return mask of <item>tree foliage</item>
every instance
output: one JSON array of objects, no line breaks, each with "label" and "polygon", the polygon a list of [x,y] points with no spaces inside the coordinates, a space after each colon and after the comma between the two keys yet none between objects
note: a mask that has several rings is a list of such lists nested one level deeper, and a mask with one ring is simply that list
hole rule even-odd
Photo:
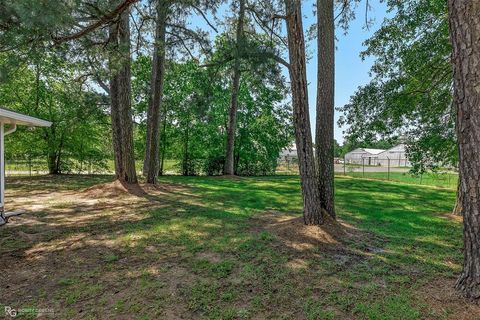
[{"label": "tree foliage", "polygon": [[416,171],[421,171],[441,165],[454,165],[457,161],[457,153],[455,143],[455,115],[452,105],[452,71],[449,60],[451,49],[448,34],[447,8],[445,0],[420,0],[416,1],[388,1],[390,9],[396,12],[394,17],[385,20],[381,28],[366,43],[367,49],[362,53],[363,57],[374,56],[376,59],[371,71],[374,77],[370,83],[359,88],[348,104],[339,109],[346,114],[339,122],[343,125],[348,125],[347,133],[351,140],[365,142],[402,136],[407,137],[407,151]]},{"label": "tree foliage", "polygon": [[8,108],[52,121],[53,126],[32,131],[27,128],[19,127],[20,132],[8,137],[6,152],[6,158],[34,158],[43,157],[47,159],[50,173],[58,173],[79,170],[81,166],[91,163],[98,169],[106,166],[106,160],[111,156],[110,141],[107,135],[109,119],[106,112],[104,97],[97,93],[84,82],[82,78],[78,78],[75,66],[66,61],[61,57],[50,55],[31,65],[23,65],[9,81],[0,86],[0,105]]},{"label": "tree foliage", "polygon": [[[165,116],[160,148],[164,159],[175,159],[181,172],[186,175],[205,174],[221,174],[225,158],[225,146],[230,86],[226,76],[230,70],[228,64],[220,64],[213,68],[202,67],[195,59],[180,63],[169,60],[167,64],[164,93],[164,111]],[[286,91],[277,65],[271,64],[261,69],[244,68],[239,94],[238,124],[236,132],[235,173],[243,175],[272,174],[275,170],[280,150],[290,143],[292,137],[291,112],[286,101]],[[139,57],[133,65],[134,79],[133,83],[135,106],[139,119],[145,119],[141,116],[146,107],[145,92],[148,85],[148,72],[151,61],[146,57]],[[216,56],[224,56],[219,52],[231,47],[224,47],[223,37],[218,38],[211,60]],[[140,120],[139,130],[144,130],[143,120]],[[142,143],[135,144],[141,148]],[[142,154],[139,149],[136,154]]]}]

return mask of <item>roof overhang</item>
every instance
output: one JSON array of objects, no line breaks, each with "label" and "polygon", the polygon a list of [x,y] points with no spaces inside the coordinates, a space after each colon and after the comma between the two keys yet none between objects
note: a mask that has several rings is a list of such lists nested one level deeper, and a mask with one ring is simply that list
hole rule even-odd
[{"label": "roof overhang", "polygon": [[0,122],[14,124],[19,125],[32,126],[45,127],[49,127],[53,124],[51,122],[23,114],[11,110],[0,108]]}]

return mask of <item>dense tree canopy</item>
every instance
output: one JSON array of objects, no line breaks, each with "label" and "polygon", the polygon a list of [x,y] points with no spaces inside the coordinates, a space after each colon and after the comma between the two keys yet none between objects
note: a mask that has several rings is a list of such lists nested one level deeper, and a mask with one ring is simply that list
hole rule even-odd
[{"label": "dense tree canopy", "polygon": [[[180,63],[170,61],[167,65],[164,93],[164,103],[161,138],[160,159],[172,159],[177,161],[180,171],[185,175],[200,174],[222,174],[225,154],[226,125],[228,120],[229,83],[225,75],[230,69],[228,65],[220,65],[215,68],[208,68],[200,65],[197,61],[190,60]],[[242,175],[272,174],[276,168],[279,152],[292,140],[291,112],[286,101],[286,91],[277,66],[271,63],[262,69],[245,68],[240,87],[235,162],[235,172]],[[147,73],[151,62],[148,57],[139,57],[134,64],[134,90],[136,117],[140,121],[139,130],[144,130],[146,99],[145,91],[149,80]],[[143,146],[142,141],[137,141],[137,154],[141,155]],[[213,55],[219,50],[223,50],[220,40]]]},{"label": "dense tree canopy", "polygon": [[[1,40],[3,52],[0,65],[2,84],[1,105],[53,121],[53,127],[35,132],[16,135],[15,143],[9,146],[7,158],[45,158],[52,173],[67,172],[81,168],[84,161],[93,163],[100,169],[111,168],[113,156],[111,134],[108,78],[110,73],[120,69],[124,59],[121,52],[106,55],[108,26],[115,20],[109,15],[127,1],[101,2],[90,5],[80,0],[49,10],[55,3],[47,1],[28,12],[28,1],[1,3],[5,10],[0,20],[3,30]],[[174,160],[182,174],[220,174],[225,158],[224,154],[230,85],[227,80],[232,69],[235,46],[232,24],[226,23],[226,33],[215,36],[215,50],[211,50],[206,31],[191,29],[185,22],[189,12],[203,15],[209,26],[217,31],[205,12],[215,9],[216,1],[177,1],[171,3],[167,22],[166,53],[167,61],[165,86],[162,90],[165,103],[161,106],[160,147],[161,172],[165,160]],[[244,74],[241,81],[239,95],[238,126],[236,131],[235,172],[239,174],[271,174],[275,169],[279,151],[292,141],[291,115],[285,82],[279,68],[273,60],[266,59],[260,55],[273,45],[267,43],[268,38],[255,33],[255,28],[249,25],[247,40],[241,46],[243,59],[240,65]],[[132,10],[132,97],[135,158],[140,161],[145,153],[145,140],[152,65],[148,36],[140,31],[154,35],[155,4],[140,1]],[[39,12],[49,12],[41,18]]]},{"label": "dense tree canopy", "polygon": [[47,159],[49,171],[53,173],[58,173],[76,170],[90,162],[97,169],[105,167],[107,159],[111,157],[108,134],[109,130],[109,121],[105,99],[86,85],[84,79],[77,77],[75,66],[67,62],[61,57],[49,55],[31,65],[24,65],[15,72],[15,76],[0,86],[0,105],[41,118],[50,119],[53,124],[50,128],[37,129],[33,132],[20,126],[19,130],[23,133],[8,137],[9,142],[6,154],[7,158],[26,159],[35,159],[40,157]]}]

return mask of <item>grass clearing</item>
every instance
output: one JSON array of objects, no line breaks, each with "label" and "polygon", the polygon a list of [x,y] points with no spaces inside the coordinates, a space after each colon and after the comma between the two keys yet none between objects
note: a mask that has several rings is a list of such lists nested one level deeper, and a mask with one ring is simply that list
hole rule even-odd
[{"label": "grass clearing", "polygon": [[219,177],[162,177],[159,187],[144,186],[127,193],[114,187],[87,189],[94,185],[111,181],[110,176],[43,176],[31,178],[10,178],[7,182],[7,205],[9,209],[23,208],[30,211],[0,229],[0,267],[6,272],[0,288],[1,304],[14,307],[52,308],[60,318],[112,318],[167,319],[180,318],[231,319],[270,318],[293,319],[474,319],[480,312],[480,306],[469,303],[456,296],[452,288],[456,276],[461,270],[462,225],[459,220],[449,214],[455,200],[454,191],[447,189],[336,176],[337,211],[342,224],[342,233],[328,228],[304,227],[301,222],[301,199],[298,177],[225,178]]},{"label": "grass clearing", "polygon": [[435,173],[431,172],[425,173],[421,175],[414,175],[408,172],[367,172],[363,173],[361,169],[354,171],[347,171],[346,175],[353,177],[358,177],[362,178],[384,180],[400,182],[404,183],[428,186],[440,187],[453,189],[457,189],[458,177],[458,173],[449,173],[441,172]]}]

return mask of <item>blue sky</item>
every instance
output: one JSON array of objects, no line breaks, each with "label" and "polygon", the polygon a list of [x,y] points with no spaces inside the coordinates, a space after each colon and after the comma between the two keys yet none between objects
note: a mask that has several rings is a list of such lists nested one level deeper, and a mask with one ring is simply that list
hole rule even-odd
[{"label": "blue sky", "polygon": [[[365,27],[365,0],[362,0],[356,9],[357,19],[350,22],[349,28],[346,35],[342,28],[337,27],[336,32],[337,41],[336,42],[336,61],[335,106],[337,107],[345,105],[358,87],[368,83],[370,79],[369,72],[374,59],[368,58],[364,61],[360,58],[360,54],[364,49],[363,42],[372,36],[374,32],[378,29],[386,16],[386,4],[381,2],[381,0],[369,0],[370,8],[368,15],[370,23],[368,30]],[[317,56],[316,39],[307,43],[308,61],[307,77],[309,84],[308,90],[309,98],[310,116],[312,124],[312,134],[315,138],[316,96]],[[315,0],[304,0],[302,8],[304,17],[304,29],[308,29],[311,25],[316,23],[316,18],[313,13]],[[337,122],[340,116],[339,112],[335,110],[335,138],[341,145],[343,142],[343,132],[346,128],[339,128]],[[214,34],[202,18],[198,17],[199,18],[191,21],[191,25],[210,31],[213,38]],[[227,5],[223,5],[217,12],[218,17],[231,14]],[[287,79],[288,79],[287,70],[283,70]]]},{"label": "blue sky", "polygon": [[[367,31],[365,27],[365,3],[360,3],[356,11],[357,19],[351,22],[346,36],[343,29],[337,27],[336,31],[337,43],[336,57],[335,88],[335,107],[344,106],[358,87],[369,82],[370,78],[369,71],[374,59],[368,57],[364,62],[360,57],[360,52],[364,50],[362,43],[372,35],[380,26],[383,20],[386,16],[386,5],[378,0],[370,1],[371,8],[368,14],[369,19],[372,23]],[[309,98],[310,113],[313,131],[315,127],[316,105],[317,56],[316,39],[308,43],[308,50],[312,53],[311,58],[308,62],[307,77],[309,84],[308,92]],[[310,3],[312,0],[304,1],[304,26],[307,27],[316,22],[316,17],[313,16]],[[335,113],[335,138],[339,143],[343,143],[343,132],[346,128],[339,128],[337,122],[340,114],[337,110]]]}]

